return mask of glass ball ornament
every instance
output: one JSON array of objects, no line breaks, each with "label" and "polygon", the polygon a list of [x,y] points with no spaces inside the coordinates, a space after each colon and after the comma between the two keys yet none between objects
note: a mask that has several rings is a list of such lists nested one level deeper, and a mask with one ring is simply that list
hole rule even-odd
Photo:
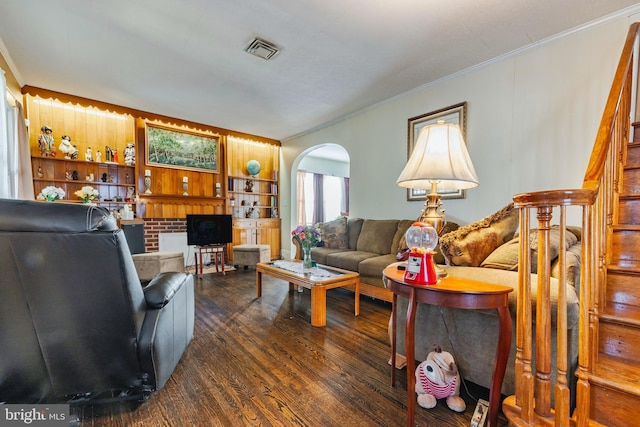
[{"label": "glass ball ornament", "polygon": [[423,249],[430,252],[434,250],[438,242],[438,235],[435,228],[425,223],[420,222],[416,222],[406,231],[405,238],[408,246],[413,252],[414,248]]}]

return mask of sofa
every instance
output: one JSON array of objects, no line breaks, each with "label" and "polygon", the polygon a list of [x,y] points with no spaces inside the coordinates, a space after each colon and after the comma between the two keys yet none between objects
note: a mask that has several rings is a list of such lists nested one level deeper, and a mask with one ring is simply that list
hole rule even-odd
[{"label": "sofa", "polygon": [[[434,259],[449,275],[513,287],[514,291],[509,294],[509,307],[513,324],[513,334],[509,360],[502,389],[503,394],[514,394],[516,298],[519,238],[517,234],[518,222],[518,211],[511,203],[492,214],[473,223],[462,226],[451,222],[442,230]],[[361,276],[361,293],[387,301],[393,300],[391,292],[386,290],[382,273],[383,268],[398,262],[395,255],[407,247],[402,236],[415,220],[378,220],[354,218],[340,218],[319,225],[323,246],[311,249],[312,259],[318,263],[359,272]],[[498,332],[498,318],[496,310],[469,310],[451,309],[419,304],[416,316],[415,354],[419,361],[424,360],[435,343],[453,354],[463,378],[487,388],[491,385]],[[566,240],[566,278],[568,325],[568,365],[571,374],[577,366],[581,232],[580,227],[567,227]],[[551,294],[554,310],[556,306],[558,279],[560,275],[558,259],[559,231],[555,226],[551,234],[552,267]],[[401,360],[404,354],[407,300],[399,296],[397,310],[397,347]],[[532,256],[532,308],[535,303],[537,277],[535,264],[537,245],[537,234],[532,231],[530,245]],[[552,317],[551,343],[556,342],[555,310]],[[302,251],[294,236],[293,242],[296,247],[296,258],[300,259]],[[556,361],[554,356],[552,364],[552,381],[556,381]],[[573,389],[575,377],[570,375],[569,382]]]},{"label": "sofa", "polygon": [[[383,269],[397,260],[397,254],[406,248],[404,237],[407,230],[416,220],[402,219],[368,219],[340,217],[334,220],[318,224],[320,230],[321,240],[320,246],[312,248],[311,253],[312,260],[320,264],[360,273],[360,294],[390,302],[392,301],[392,293],[385,288],[382,276]],[[302,259],[302,252],[300,243],[296,236],[292,236],[292,241],[296,249],[296,259]],[[458,225],[454,223],[447,223],[441,235],[457,229]],[[442,255],[437,253],[435,258],[437,262],[444,262]]]},{"label": "sofa", "polygon": [[[456,230],[441,237],[439,245],[447,265],[445,269],[448,275],[512,287],[514,291],[509,294],[509,308],[513,324],[513,332],[510,353],[502,388],[502,394],[510,395],[515,392],[516,306],[518,275],[518,250],[520,242],[517,232],[519,211],[510,204],[497,212],[477,222],[463,226]],[[470,310],[443,308],[419,303],[416,314],[415,354],[419,361],[423,360],[436,344],[453,354],[462,378],[490,389],[498,338],[499,324],[497,310]],[[581,243],[581,228],[568,226],[566,232],[566,275],[568,351],[568,379],[571,390],[575,389],[575,377],[573,373],[577,367],[578,347],[579,292]],[[556,316],[559,270],[558,254],[559,250],[559,229],[554,225],[551,230],[552,275],[551,282],[552,318],[551,334],[552,352],[551,381],[555,384],[557,375],[556,350],[555,346],[557,333]],[[397,350],[402,356],[405,352],[405,332],[408,300],[399,296],[397,306]],[[537,233],[532,231],[529,244],[532,262],[531,293],[532,316],[535,324],[535,301],[537,289]]]},{"label": "sofa", "polygon": [[194,283],[192,275],[181,272],[163,272],[143,287],[137,274],[124,233],[106,209],[88,205],[0,199],[0,261],[3,270],[0,276],[0,322],[3,326],[0,335],[0,403],[73,403],[112,400],[144,399],[154,391],[162,388],[170,377],[193,336],[194,322]]}]

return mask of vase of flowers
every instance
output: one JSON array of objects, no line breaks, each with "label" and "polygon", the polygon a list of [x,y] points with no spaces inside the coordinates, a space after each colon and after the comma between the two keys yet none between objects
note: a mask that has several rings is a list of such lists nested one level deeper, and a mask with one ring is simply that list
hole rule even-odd
[{"label": "vase of flowers", "polygon": [[297,237],[300,241],[303,252],[303,268],[307,269],[312,268],[311,249],[316,246],[321,240],[320,229],[316,226],[298,226],[292,231],[292,235]]},{"label": "vase of flowers", "polygon": [[100,194],[97,190],[90,186],[83,186],[82,188],[74,193],[81,201],[84,204],[95,204],[96,201],[100,199]]},{"label": "vase of flowers", "polygon": [[65,192],[62,188],[51,186],[46,186],[37,196],[37,200],[44,200],[48,202],[53,202],[61,199],[65,197]]}]

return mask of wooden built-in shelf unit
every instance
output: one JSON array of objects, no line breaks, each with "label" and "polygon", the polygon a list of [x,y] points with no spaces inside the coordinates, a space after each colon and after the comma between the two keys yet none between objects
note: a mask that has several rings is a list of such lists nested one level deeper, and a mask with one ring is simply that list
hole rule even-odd
[{"label": "wooden built-in shelf unit", "polygon": [[[121,210],[128,203],[138,218],[147,219],[184,219],[187,214],[229,214],[234,216],[234,226],[243,231],[234,230],[234,244],[257,242],[271,244],[273,259],[280,256],[279,183],[279,141],[200,124],[29,86],[24,86],[23,91],[28,121],[35,194],[50,185],[63,188],[66,192],[65,201],[80,202],[73,192],[88,184],[99,190],[101,197],[99,204],[113,211]],[[147,123],[181,131],[219,137],[218,170],[214,172],[146,164],[145,150]],[[45,157],[39,152],[38,141],[41,127],[46,125],[53,129],[55,157]],[[65,159],[58,149],[63,135],[68,135],[78,151],[78,159]],[[135,143],[136,160],[134,165],[124,165],[124,150],[129,142]],[[262,170],[255,176],[250,176],[246,168],[248,160],[258,160]],[[86,161],[87,147],[91,147],[94,159],[98,151],[102,151],[102,162]],[[107,162],[105,150],[107,146],[119,153],[117,161]],[[145,173],[150,170],[151,194],[145,194]],[[183,195],[183,178],[188,178],[188,195]],[[253,182],[252,192],[244,191],[247,179]],[[247,210],[254,208],[256,213],[247,218]],[[129,201],[132,186],[135,196]],[[68,178],[75,171],[76,180]],[[246,207],[240,206],[244,199]]]}]

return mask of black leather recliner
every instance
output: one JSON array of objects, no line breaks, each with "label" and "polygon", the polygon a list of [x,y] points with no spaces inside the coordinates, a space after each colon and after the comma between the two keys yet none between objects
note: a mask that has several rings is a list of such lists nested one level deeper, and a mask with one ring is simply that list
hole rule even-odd
[{"label": "black leather recliner", "polygon": [[141,285],[123,232],[106,209],[78,204],[56,203],[0,199],[0,403],[29,403],[91,401],[107,397],[127,399],[137,396],[143,398],[164,386],[193,336],[194,318],[194,285],[192,275],[180,272],[159,274],[144,289]]}]

